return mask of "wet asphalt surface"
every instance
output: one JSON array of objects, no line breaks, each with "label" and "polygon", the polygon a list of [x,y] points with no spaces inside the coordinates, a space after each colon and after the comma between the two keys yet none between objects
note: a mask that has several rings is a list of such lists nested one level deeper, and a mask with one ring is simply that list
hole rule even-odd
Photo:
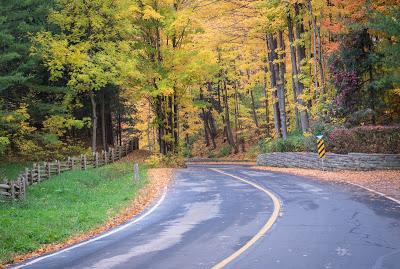
[{"label": "wet asphalt surface", "polygon": [[[185,169],[179,170],[176,174],[174,183],[167,192],[165,198],[153,212],[141,220],[111,235],[64,252],[39,260],[31,260],[29,265],[22,268],[205,268],[211,267],[236,251],[255,235],[267,221],[274,209],[271,198],[259,190],[243,182],[209,169],[211,165],[192,165]],[[295,269],[330,268],[374,268],[400,268],[400,205],[392,201],[354,186],[345,184],[321,182],[296,176],[266,171],[252,170],[248,167],[239,165],[220,165],[214,166],[223,171],[253,182],[273,192],[281,201],[282,208],[278,220],[266,235],[225,268],[291,268]]]}]

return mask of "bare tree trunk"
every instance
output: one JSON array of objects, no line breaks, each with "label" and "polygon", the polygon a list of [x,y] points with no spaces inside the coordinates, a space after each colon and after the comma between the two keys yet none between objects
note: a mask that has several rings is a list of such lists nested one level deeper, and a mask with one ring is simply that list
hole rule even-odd
[{"label": "bare tree trunk", "polygon": [[103,89],[101,95],[101,122],[102,140],[103,150],[108,151],[107,146],[107,139],[106,130],[105,107],[105,95],[104,90],[106,89]]},{"label": "bare tree trunk", "polygon": [[118,114],[118,124],[117,137],[119,141],[119,146],[122,146],[122,126],[121,111],[119,111]]},{"label": "bare tree trunk", "polygon": [[268,136],[270,132],[269,127],[269,111],[268,96],[267,81],[266,72],[267,74],[267,69],[268,68],[264,67],[264,74],[263,78],[264,82],[264,89],[265,105],[265,109],[266,127],[266,132]]},{"label": "bare tree trunk", "polygon": [[317,62],[320,76],[321,86],[321,93],[324,94],[325,92],[325,81],[323,68],[322,57],[322,51],[320,34],[319,29],[317,25],[315,15],[314,17],[313,10],[311,0],[307,0],[307,5],[310,15],[313,28],[314,53],[315,73],[316,86],[316,90],[318,86],[317,69]]},{"label": "bare tree trunk", "polygon": [[298,71],[296,53],[295,48],[293,43],[294,43],[293,22],[290,13],[287,15],[288,27],[288,35],[290,46],[291,61],[292,67],[292,75],[293,93],[294,105],[295,103],[294,109],[295,113],[296,129],[300,129],[301,125],[299,112],[298,109],[298,104],[297,93],[299,92],[299,88]]},{"label": "bare tree trunk", "polygon": [[229,144],[234,148],[234,152],[235,154],[238,153],[238,149],[233,138],[233,136],[230,122],[229,111],[228,98],[226,81],[224,79],[224,97],[225,115],[225,123],[227,139]]},{"label": "bare tree trunk", "polygon": [[238,141],[238,133],[239,125],[238,116],[239,118],[238,97],[237,84],[235,80],[234,85],[235,92],[234,99],[234,107],[235,125],[235,140]]},{"label": "bare tree trunk", "polygon": [[204,108],[202,108],[202,116],[204,128],[204,140],[207,148],[208,147],[210,146],[209,135],[207,120]]},{"label": "bare tree trunk", "polygon": [[281,125],[280,116],[279,105],[277,91],[277,80],[278,78],[276,77],[277,71],[276,73],[274,61],[276,59],[275,54],[275,43],[272,34],[268,34],[266,40],[268,52],[268,58],[270,73],[271,86],[273,89],[273,104],[274,116],[275,136],[277,137],[281,137],[280,130]]},{"label": "bare tree trunk", "polygon": [[178,102],[177,98],[176,93],[174,93],[173,104],[173,116],[174,138],[174,152],[176,152],[178,148],[179,144],[179,115]]},{"label": "bare tree trunk", "polygon": [[253,90],[250,90],[251,101],[252,107],[252,112],[255,124],[258,129],[259,127],[259,126],[257,114],[255,106],[255,102],[253,92]]},{"label": "bare tree trunk", "polygon": [[285,97],[285,73],[286,69],[285,62],[285,52],[284,54],[285,48],[283,36],[283,32],[281,30],[278,34],[278,41],[275,41],[279,44],[279,48],[281,52],[278,57],[280,61],[279,60],[279,64],[276,64],[277,67],[279,80],[278,81],[278,97],[280,113],[282,135],[283,139],[287,138],[286,112]]},{"label": "bare tree trunk", "polygon": [[[210,134],[208,125],[207,116],[204,108],[201,108],[202,112],[201,113],[201,117],[203,120],[204,132],[204,136],[206,147],[209,147],[210,144],[209,139],[209,134]],[[200,100],[203,101],[204,99],[203,94],[203,90],[204,89],[200,88]]]},{"label": "bare tree trunk", "polygon": [[[304,132],[308,131],[309,127],[309,118],[306,103],[303,99],[302,95],[304,90],[304,85],[299,80],[299,90],[297,95],[299,102],[300,106],[301,104],[300,111],[301,123],[302,131]],[[304,32],[304,28],[302,20],[299,18],[300,12],[300,8],[298,3],[295,3],[294,6],[296,18],[296,37],[297,41],[301,41],[301,36]],[[301,74],[301,66],[302,62],[305,57],[305,49],[303,45],[297,43],[296,50],[298,66],[298,74]]]},{"label": "bare tree trunk", "polygon": [[213,118],[212,114],[210,110],[209,109],[206,113],[207,121],[207,125],[210,135],[211,140],[213,145],[213,149],[215,149],[216,148],[216,144],[215,139],[217,134],[216,130],[215,121]]},{"label": "bare tree trunk", "polygon": [[164,139],[165,133],[164,122],[163,103],[162,98],[161,96],[157,96],[156,110],[158,125],[158,139],[160,151],[160,153],[164,155],[167,153],[166,150],[166,144]]},{"label": "bare tree trunk", "polygon": [[92,152],[96,152],[97,150],[96,145],[97,147],[97,119],[98,121],[97,115],[96,102],[95,98],[95,95],[92,91],[90,94],[90,98],[92,106]]}]

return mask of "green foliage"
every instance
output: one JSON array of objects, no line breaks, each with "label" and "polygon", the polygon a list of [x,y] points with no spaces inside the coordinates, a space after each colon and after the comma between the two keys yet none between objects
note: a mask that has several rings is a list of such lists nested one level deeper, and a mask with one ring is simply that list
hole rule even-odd
[{"label": "green foliage", "polygon": [[24,170],[26,167],[30,167],[31,166],[31,162],[17,162],[13,161],[15,162],[4,162],[0,163],[0,181],[1,183],[3,179],[12,180],[16,179]]},{"label": "green foliage", "polygon": [[96,169],[91,169],[84,171],[79,170],[67,172],[29,188],[27,200],[23,202],[0,202],[0,263],[12,261],[12,255],[25,253],[38,249],[41,245],[62,242],[71,236],[78,235],[105,223],[110,218],[117,214],[134,199],[138,192],[147,182],[147,171],[145,166],[140,166],[140,184],[132,184],[132,162],[119,162]]},{"label": "green foliage", "polygon": [[8,137],[0,137],[0,156],[4,155],[5,152],[10,143],[10,141]]},{"label": "green foliage", "polygon": [[172,154],[163,155],[159,154],[155,154],[150,156],[150,157],[146,159],[145,163],[148,167],[153,168],[167,167],[172,168],[185,167],[185,161],[182,155]]},{"label": "green foliage", "polygon": [[220,151],[217,156],[218,157],[225,157],[230,155],[233,149],[231,145],[224,145],[220,150]]},{"label": "green foliage", "polygon": [[303,134],[299,133],[295,133],[288,135],[287,140],[282,138],[271,140],[267,140],[263,139],[258,142],[258,146],[261,152],[265,153],[276,152],[298,152],[309,151],[313,152],[316,151],[316,138],[311,135],[307,136],[303,136]]},{"label": "green foliage", "polygon": [[112,2],[105,0],[88,1],[78,0],[72,2],[68,0],[58,0],[55,11],[50,14],[49,22],[60,29],[60,33],[56,34],[48,31],[39,33],[35,38],[35,53],[42,56],[50,72],[52,81],[68,77],[67,85],[78,92],[88,92],[99,90],[109,84],[121,85],[135,73],[135,64],[133,58],[134,35],[137,33],[132,20],[133,16],[127,13],[133,11],[130,1],[119,0]]}]

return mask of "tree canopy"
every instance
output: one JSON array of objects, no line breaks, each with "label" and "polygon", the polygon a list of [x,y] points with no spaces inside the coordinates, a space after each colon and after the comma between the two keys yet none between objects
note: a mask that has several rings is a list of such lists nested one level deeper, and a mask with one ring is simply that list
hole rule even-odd
[{"label": "tree canopy", "polygon": [[[281,138],[286,139],[293,133],[300,133],[306,137],[314,132],[336,127],[351,127],[363,125],[391,125],[400,123],[400,92],[399,1],[339,0],[267,0],[235,0],[221,1],[199,0],[72,0],[26,0],[22,1],[3,1],[0,10],[0,154],[28,156],[30,152],[43,149],[37,158],[52,157],[47,153],[57,151],[59,155],[82,151],[89,143],[94,152],[100,146],[104,149],[132,136],[140,137],[142,147],[165,154],[185,152],[193,146],[193,141],[203,140],[204,148],[216,148],[219,141],[225,142],[234,154],[244,149],[244,144],[252,140]],[[67,150],[65,145],[76,145]]]}]

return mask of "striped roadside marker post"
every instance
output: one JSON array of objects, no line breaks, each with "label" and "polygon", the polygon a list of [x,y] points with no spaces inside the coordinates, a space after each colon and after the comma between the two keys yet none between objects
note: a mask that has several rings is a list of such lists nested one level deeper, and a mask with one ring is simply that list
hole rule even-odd
[{"label": "striped roadside marker post", "polygon": [[322,166],[322,170],[324,170],[324,159],[326,156],[326,151],[323,138],[323,135],[318,135],[317,138],[317,149],[320,160],[321,158]]}]

